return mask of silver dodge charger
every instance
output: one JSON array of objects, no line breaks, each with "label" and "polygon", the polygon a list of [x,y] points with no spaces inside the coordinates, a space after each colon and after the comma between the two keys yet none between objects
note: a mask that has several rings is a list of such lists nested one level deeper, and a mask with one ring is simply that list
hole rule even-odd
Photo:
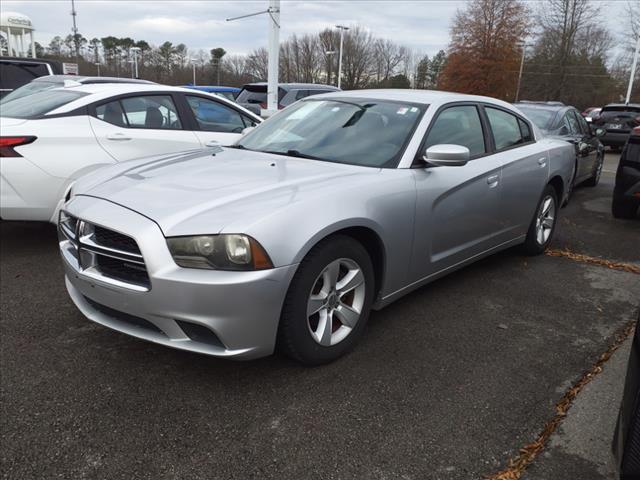
[{"label": "silver dodge charger", "polygon": [[332,361],[348,351],[362,337],[371,308],[379,309],[415,289],[487,255],[519,244],[527,255],[541,254],[550,243],[571,176],[574,156],[572,144],[542,137],[536,127],[512,105],[492,98],[431,91],[399,90],[363,90],[314,96],[293,104],[245,135],[235,146],[136,160],[100,170],[78,181],[59,217],[59,244],[66,272],[66,285],[73,302],[88,319],[129,335],[171,347],[222,357],[249,359],[271,354],[277,348],[306,365]]}]

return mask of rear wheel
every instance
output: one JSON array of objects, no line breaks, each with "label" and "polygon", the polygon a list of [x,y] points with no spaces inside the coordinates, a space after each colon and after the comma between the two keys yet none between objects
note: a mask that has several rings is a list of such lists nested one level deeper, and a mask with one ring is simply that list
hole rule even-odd
[{"label": "rear wheel", "polygon": [[601,175],[603,167],[604,161],[604,154],[599,155],[591,177],[583,183],[585,186],[594,187],[598,185]]},{"label": "rear wheel", "polygon": [[638,206],[635,201],[630,201],[627,199],[615,196],[614,195],[612,203],[612,213],[615,218],[628,219],[635,218]]},{"label": "rear wheel", "polygon": [[347,236],[337,235],[325,240],[312,249],[301,263],[293,279],[286,297],[280,321],[278,344],[280,349],[289,356],[308,365],[317,365],[330,362],[342,356],[352,348],[362,335],[368,318],[374,293],[374,276],[372,263],[367,252],[361,244]]},{"label": "rear wheel", "polygon": [[529,228],[523,248],[524,252],[529,255],[538,255],[543,253],[551,242],[555,229],[557,217],[558,205],[556,190],[550,185],[547,185],[536,209],[536,212]]}]

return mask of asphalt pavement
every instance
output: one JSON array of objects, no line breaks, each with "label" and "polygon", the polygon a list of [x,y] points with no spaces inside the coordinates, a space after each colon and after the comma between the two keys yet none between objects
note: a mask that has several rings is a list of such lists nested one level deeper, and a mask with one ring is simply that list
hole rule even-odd
[{"label": "asphalt pavement", "polygon": [[[522,257],[516,248],[497,254],[421,289],[373,315],[366,335],[351,355],[326,366],[306,369],[279,355],[244,363],[216,359],[170,349],[133,339],[89,322],[75,308],[66,294],[53,226],[5,222],[0,225],[0,400],[1,476],[7,479],[444,479],[482,479],[502,469],[521,447],[533,440],[554,412],[554,405],[607,348],[621,327],[637,317],[640,304],[640,275],[558,257]],[[530,479],[580,478],[586,480],[611,478],[610,470],[593,452],[607,456],[612,429],[605,429],[615,415],[624,366],[623,349],[616,354],[617,369],[607,377],[609,395],[590,394],[587,389],[578,396],[575,413],[588,409],[592,417],[569,414],[558,435],[569,435],[551,440],[548,450],[532,463],[528,473]],[[562,211],[554,246],[619,262],[640,262],[640,221],[613,219],[609,211],[616,157],[609,155],[600,186],[578,188],[569,206]],[[595,417],[602,420],[589,437],[597,440],[584,447],[576,430]]]}]

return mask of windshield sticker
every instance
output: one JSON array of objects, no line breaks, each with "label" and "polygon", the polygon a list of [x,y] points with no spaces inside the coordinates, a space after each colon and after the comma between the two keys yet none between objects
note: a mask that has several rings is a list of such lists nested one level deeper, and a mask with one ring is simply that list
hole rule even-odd
[{"label": "windshield sticker", "polygon": [[406,107],[402,107],[398,109],[396,113],[399,115],[405,115],[409,110],[410,109]]}]

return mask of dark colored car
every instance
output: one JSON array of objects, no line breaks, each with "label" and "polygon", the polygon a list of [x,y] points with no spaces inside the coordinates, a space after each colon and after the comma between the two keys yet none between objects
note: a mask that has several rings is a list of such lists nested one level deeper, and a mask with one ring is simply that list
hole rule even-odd
[{"label": "dark colored car", "polygon": [[634,218],[640,204],[640,127],[636,127],[630,135],[622,153],[617,170],[612,205],[612,213],[617,218]]},{"label": "dark colored car", "polygon": [[613,451],[620,480],[640,480],[640,321],[636,327],[629,360],[623,396],[613,441]]},{"label": "dark colored car", "polygon": [[[280,83],[278,86],[278,109],[282,109],[291,104],[299,100],[308,96],[331,92],[340,91],[337,87],[320,84],[290,83]],[[267,82],[245,84],[236,99],[236,102],[254,113],[260,115],[262,109],[267,109]]]},{"label": "dark colored car", "polygon": [[559,102],[522,102],[515,104],[545,135],[560,138],[574,144],[576,149],[576,159],[573,186],[583,183],[588,186],[596,186],[599,182],[604,160],[604,147],[595,133],[596,129],[592,129],[578,110],[574,107],[565,105]]},{"label": "dark colored car", "polygon": [[11,57],[0,57],[0,99],[14,90],[30,82],[36,78],[48,75],[58,74],[62,73],[62,66],[60,62],[42,59]]},{"label": "dark colored car", "polygon": [[232,101],[235,101],[241,89],[236,87],[220,86],[204,86],[188,84],[182,87],[205,92],[220,96]]},{"label": "dark colored car", "polygon": [[2,100],[5,102],[41,91],[64,86],[66,82],[74,82],[74,84],[95,84],[118,83],[153,84],[154,82],[138,79],[115,77],[103,77],[68,75],[48,75],[37,78],[7,94]]},{"label": "dark colored car", "polygon": [[600,138],[603,144],[617,150],[624,146],[632,130],[636,127],[640,126],[640,104],[609,104],[604,107],[598,116],[593,119],[592,125],[605,129],[606,133]]}]

